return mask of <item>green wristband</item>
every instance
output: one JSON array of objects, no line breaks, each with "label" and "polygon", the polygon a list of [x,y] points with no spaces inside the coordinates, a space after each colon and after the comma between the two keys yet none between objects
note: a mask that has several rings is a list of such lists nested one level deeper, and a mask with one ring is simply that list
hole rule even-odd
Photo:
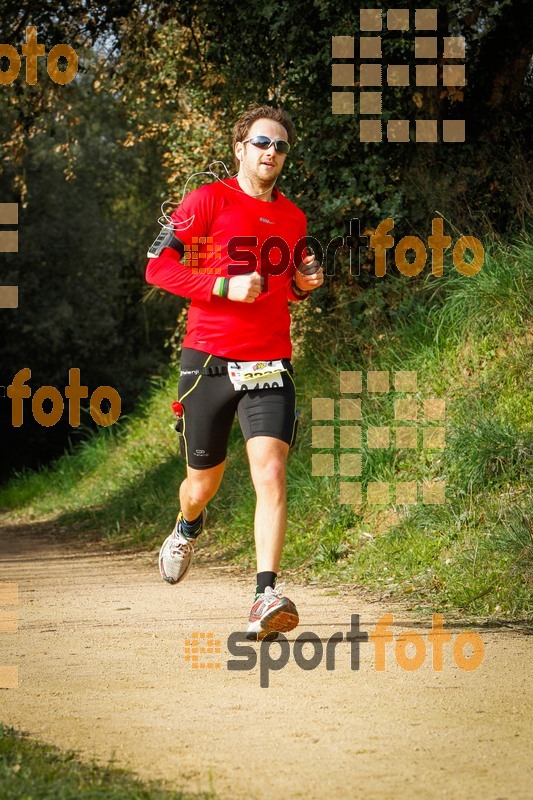
[{"label": "green wristband", "polygon": [[221,277],[220,282],[218,288],[218,295],[221,297],[227,297],[228,293],[229,285],[229,279],[225,277]]}]

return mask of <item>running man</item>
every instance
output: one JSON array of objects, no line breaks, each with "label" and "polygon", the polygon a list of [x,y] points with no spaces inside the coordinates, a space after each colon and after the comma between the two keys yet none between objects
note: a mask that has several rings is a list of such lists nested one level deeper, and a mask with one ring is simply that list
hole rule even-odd
[{"label": "running man", "polygon": [[[243,113],[233,128],[233,149],[239,172],[234,177],[209,183],[189,193],[172,216],[176,236],[147,264],[146,281],[172,293],[191,298],[186,332],[181,353],[178,400],[181,407],[182,449],[187,461],[187,476],[179,488],[180,511],[174,528],[161,547],[158,564],[163,580],[175,585],[184,579],[191,565],[195,542],[202,531],[206,517],[205,507],[217,492],[225,470],[228,438],[236,412],[244,436],[256,498],[254,530],[257,562],[256,592],[246,637],[256,640],[295,628],[299,617],[293,602],[275,587],[286,529],[286,461],[296,430],[295,389],[292,373],[289,302],[300,302],[324,282],[323,271],[312,256],[301,257],[305,251],[306,215],[274,186],[295,138],[293,123],[283,110],[258,105]],[[186,261],[181,262],[185,253],[197,257]]]}]

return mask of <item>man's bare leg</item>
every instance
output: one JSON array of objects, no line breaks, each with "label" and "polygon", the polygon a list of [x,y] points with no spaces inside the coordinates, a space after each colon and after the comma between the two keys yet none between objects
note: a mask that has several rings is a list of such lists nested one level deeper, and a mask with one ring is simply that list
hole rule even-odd
[{"label": "man's bare leg", "polygon": [[259,640],[265,637],[275,638],[279,632],[287,632],[296,627],[299,620],[298,613],[292,601],[273,588],[279,567],[286,529],[287,513],[286,488],[286,463],[290,445],[278,439],[262,436],[249,439],[247,445],[251,474],[256,493],[255,530],[258,582],[256,599],[251,610],[246,635],[246,639]]},{"label": "man's bare leg", "polygon": [[257,562],[257,572],[269,571],[277,573],[279,566],[286,530],[287,512],[286,489],[286,463],[289,447],[287,443],[271,437],[259,436],[248,439],[247,446],[251,475],[257,497],[254,526]]},{"label": "man's bare leg", "polygon": [[179,491],[180,507],[185,519],[191,521],[197,519],[207,504],[215,495],[220,485],[226,465],[226,460],[220,464],[214,467],[203,470],[194,469],[188,466],[186,479],[181,483]]},{"label": "man's bare leg", "polygon": [[192,562],[196,537],[202,532],[203,523],[202,512],[209,501],[217,492],[224,472],[225,462],[215,467],[202,470],[187,467],[187,478],[182,482],[179,492],[181,512],[172,532],[166,539],[161,547],[159,555],[159,568],[162,579],[171,584],[176,584],[185,578]]}]

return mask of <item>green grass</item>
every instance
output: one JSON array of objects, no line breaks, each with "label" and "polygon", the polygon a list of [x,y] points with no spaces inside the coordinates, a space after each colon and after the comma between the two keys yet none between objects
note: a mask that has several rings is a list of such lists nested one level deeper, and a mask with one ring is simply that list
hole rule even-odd
[{"label": "green grass", "polygon": [[[322,578],[368,587],[392,597],[409,598],[413,605],[426,610],[458,609],[466,616],[529,617],[533,571],[530,525],[533,410],[530,299],[533,294],[533,246],[527,241],[508,247],[493,247],[479,275],[466,278],[448,264],[443,277],[412,281],[393,274],[360,290],[340,281],[326,313],[301,307],[296,314],[299,353],[296,364],[301,423],[298,442],[289,462],[289,525],[283,560],[283,570],[294,570],[294,579]],[[177,457],[170,402],[174,399],[178,373],[172,367],[166,376],[151,385],[135,413],[94,437],[43,472],[20,475],[0,490],[0,505],[39,518],[50,516],[74,536],[95,535],[117,546],[154,547],[172,523],[176,512],[176,489],[184,474],[184,463]],[[446,399],[446,446],[444,450],[369,450],[363,438],[363,487],[371,481],[446,479],[446,505],[348,507],[338,504],[339,477],[311,477],[312,397],[338,397],[339,370],[417,371],[419,405],[426,396]],[[227,473],[219,493],[210,506],[210,524],[200,558],[232,561],[252,570],[254,565],[253,524],[254,499],[239,428],[232,430]],[[364,425],[394,425],[393,393],[375,397],[363,390]]]},{"label": "green grass", "polygon": [[193,795],[166,791],[154,782],[142,783],[126,772],[110,767],[104,768],[79,762],[71,751],[64,753],[54,748],[39,744],[0,723],[0,794],[3,800],[97,800],[101,799],[112,800],[192,800],[196,798],[215,798],[213,793],[205,793]]}]

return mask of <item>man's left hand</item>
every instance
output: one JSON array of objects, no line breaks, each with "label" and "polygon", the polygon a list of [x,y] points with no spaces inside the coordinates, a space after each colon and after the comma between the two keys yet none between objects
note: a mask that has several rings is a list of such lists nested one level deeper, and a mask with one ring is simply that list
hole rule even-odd
[{"label": "man's left hand", "polygon": [[319,262],[315,259],[314,255],[308,255],[302,261],[295,272],[294,279],[297,286],[301,291],[312,291],[322,285],[324,281],[324,277],[323,270]]}]

